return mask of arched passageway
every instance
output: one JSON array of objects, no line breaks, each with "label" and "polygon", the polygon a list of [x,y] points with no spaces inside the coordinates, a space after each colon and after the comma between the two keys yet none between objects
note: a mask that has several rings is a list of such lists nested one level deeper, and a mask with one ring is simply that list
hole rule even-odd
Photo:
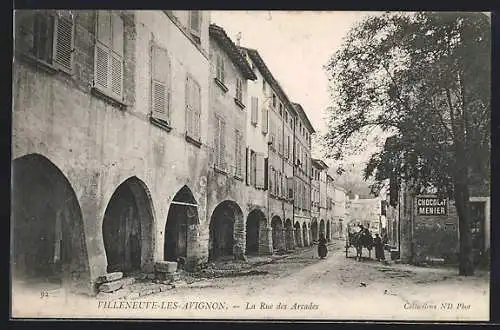
[{"label": "arched passageway", "polygon": [[302,234],[300,226],[300,224],[297,220],[294,225],[294,229],[295,245],[298,247],[302,247],[303,245],[302,238]]},{"label": "arched passageway", "polygon": [[169,210],[165,227],[164,256],[164,260],[171,261],[175,261],[179,258],[187,258],[188,250],[188,241],[195,236],[197,231],[197,226],[199,222],[198,211],[198,204],[190,189],[185,185],[177,192],[170,204]]},{"label": "arched passageway", "polygon": [[283,224],[281,218],[278,216],[274,216],[272,219],[271,223],[272,231],[272,237],[273,243],[272,241],[273,250],[277,251],[284,250],[285,248],[285,241]]},{"label": "arched passageway", "polygon": [[229,257],[238,257],[239,251],[235,251],[238,240],[235,234],[235,228],[243,225],[243,214],[241,209],[236,202],[227,200],[220,203],[214,210],[211,217],[209,228],[209,260],[212,261]]},{"label": "arched passageway", "polygon": [[11,223],[13,228],[12,247],[12,269],[13,281],[33,284],[50,283],[59,286],[85,285],[90,283],[90,271],[83,226],[83,221],[80,207],[74,191],[66,177],[50,160],[38,154],[30,154],[14,160],[12,164],[12,216]]},{"label": "arched passageway", "polygon": [[262,249],[260,247],[260,243],[265,241],[265,237],[263,237],[265,233],[267,221],[263,212],[259,209],[254,209],[249,213],[247,217],[246,228],[246,255],[254,255],[259,254]]},{"label": "arched passageway", "polygon": [[[319,233],[320,235],[324,235],[326,239],[326,229],[325,222],[322,218],[320,221],[319,229]],[[319,236],[318,237],[319,239]]]},{"label": "arched passageway", "polygon": [[107,272],[111,272],[120,271],[126,274],[130,274],[139,271],[147,263],[153,263],[153,213],[149,194],[144,183],[136,177],[131,177],[118,186],[109,201],[104,215],[103,224],[103,237],[107,260]]},{"label": "arched passageway", "polygon": [[316,241],[314,240],[318,240],[318,223],[316,218],[313,218],[311,225],[311,240]]},{"label": "arched passageway", "polygon": [[304,222],[302,228],[302,234],[303,246],[305,247],[309,246],[309,231],[307,227],[307,223]]},{"label": "arched passageway", "polygon": [[286,250],[292,250],[295,248],[294,231],[293,227],[292,222],[290,219],[286,219],[285,224],[285,244]]}]

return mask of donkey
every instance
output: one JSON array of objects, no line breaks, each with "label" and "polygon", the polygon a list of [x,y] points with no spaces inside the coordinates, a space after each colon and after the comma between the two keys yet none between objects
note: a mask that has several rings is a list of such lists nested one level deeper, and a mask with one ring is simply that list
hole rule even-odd
[{"label": "donkey", "polygon": [[372,235],[369,231],[365,230],[363,230],[357,233],[353,233],[350,239],[352,239],[351,244],[355,247],[356,251],[356,259],[359,261],[363,260],[362,259],[362,250],[364,246],[368,251],[369,253],[369,259],[371,259],[371,251],[374,245],[374,240]]}]

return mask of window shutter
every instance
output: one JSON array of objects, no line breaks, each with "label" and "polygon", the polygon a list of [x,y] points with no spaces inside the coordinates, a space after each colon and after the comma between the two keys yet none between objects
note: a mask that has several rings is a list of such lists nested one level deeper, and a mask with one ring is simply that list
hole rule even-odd
[{"label": "window shutter", "polygon": [[288,197],[289,199],[293,199],[294,197],[293,190],[293,186],[294,180],[293,182],[293,177],[288,177],[287,179],[287,183]]},{"label": "window shutter", "polygon": [[214,148],[215,162],[215,166],[220,168],[220,162],[221,164],[220,155],[220,119],[217,117],[215,117],[215,125],[216,123],[214,138]]},{"label": "window shutter", "polygon": [[262,108],[262,133],[267,134],[268,132],[268,110],[266,108]]},{"label": "window shutter", "polygon": [[124,30],[123,21],[121,17],[117,14],[112,14],[111,16],[112,32],[112,49],[117,55],[121,56],[123,55],[124,39]]},{"label": "window shutter", "polygon": [[194,120],[195,119],[194,125],[195,129],[195,133],[197,140],[201,140],[200,124],[201,116],[201,88],[199,84],[195,82],[195,99],[196,105],[194,114],[195,114]]},{"label": "window shutter", "polygon": [[192,82],[190,77],[189,74],[186,78],[185,94],[186,112],[186,134],[192,136],[192,133],[193,129],[192,124],[193,120],[192,119],[193,116],[192,111],[193,113],[192,104]]},{"label": "window shutter", "polygon": [[54,61],[65,69],[70,70],[72,69],[72,59],[74,34],[74,27],[73,20],[69,17],[58,16],[55,20],[55,32]]},{"label": "window shutter", "polygon": [[112,52],[111,61],[111,90],[114,96],[116,96],[122,99],[123,89],[123,61],[121,56],[119,56]]},{"label": "window shutter", "polygon": [[169,121],[169,104],[170,100],[169,83],[170,64],[166,50],[156,46],[152,46],[152,82],[151,88],[152,112],[151,111],[153,117],[164,121]]},{"label": "window shutter", "polygon": [[241,174],[241,154],[240,149],[241,143],[240,134],[238,130],[235,130],[235,174],[236,176],[240,176]]},{"label": "window shutter", "polygon": [[223,170],[226,170],[225,150],[225,127],[225,123],[226,122],[222,121],[220,123],[220,134],[221,132],[220,139],[220,152],[221,166]]},{"label": "window shutter", "polygon": [[253,124],[257,124],[258,118],[257,120],[258,114],[258,98],[256,97],[252,97],[251,100],[251,123]]},{"label": "window shutter", "polygon": [[106,46],[111,47],[112,45],[112,30],[111,15],[109,11],[99,11],[98,14],[97,39]]},{"label": "window shutter", "polygon": [[197,10],[193,10],[191,11],[190,12],[190,29],[192,33],[199,37],[200,36],[201,28],[201,12]]},{"label": "window shutter", "polygon": [[268,186],[269,178],[269,169],[268,164],[269,160],[270,159],[266,158],[264,160],[264,188],[265,190],[269,189],[269,184]]},{"label": "window shutter", "polygon": [[95,47],[94,74],[94,84],[95,86],[108,91],[109,85],[109,76],[110,56],[108,48],[99,42],[97,42]]},{"label": "window shutter", "polygon": [[250,171],[249,166],[249,149],[250,148],[246,147],[245,156],[245,180],[247,187],[249,184],[249,175]]}]

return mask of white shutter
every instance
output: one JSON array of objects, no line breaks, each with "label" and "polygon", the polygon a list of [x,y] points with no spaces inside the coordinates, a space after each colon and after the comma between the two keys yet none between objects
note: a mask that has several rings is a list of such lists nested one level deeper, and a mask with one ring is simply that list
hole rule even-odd
[{"label": "white shutter", "polygon": [[194,133],[193,131],[194,137],[198,140],[202,139],[201,138],[200,130],[201,110],[201,90],[200,86],[197,82],[193,81],[193,96],[194,100],[193,101],[194,105],[193,114],[193,125]]},{"label": "white shutter", "polygon": [[97,39],[106,46],[111,47],[112,45],[112,32],[111,13],[108,11],[104,10],[98,12],[97,36]]},{"label": "white shutter", "polygon": [[108,48],[102,44],[98,41],[95,47],[94,72],[94,83],[95,87],[99,87],[99,88],[104,90],[108,90],[110,84],[109,82],[110,60],[110,56]]},{"label": "white shutter", "polygon": [[251,100],[251,123],[253,124],[257,124],[258,120],[258,98],[256,97],[252,97]]},{"label": "white shutter", "polygon": [[189,18],[190,16],[189,24],[191,33],[198,37],[200,37],[201,31],[201,11],[195,10],[191,10],[190,13]]},{"label": "white shutter", "polygon": [[192,84],[190,76],[189,75],[186,77],[185,92],[186,116],[186,134],[192,137],[192,133],[193,129],[192,124],[193,120],[192,119],[193,115],[192,102]]},{"label": "white shutter", "polygon": [[112,94],[122,100],[123,92],[123,61],[121,56],[117,55],[113,52],[111,52],[112,56],[111,57],[111,90]]},{"label": "white shutter", "polygon": [[151,68],[151,108],[152,106],[151,113],[152,117],[158,119],[169,122],[169,104],[170,100],[169,81],[170,65],[167,53],[165,49],[155,46],[151,47],[151,59],[152,63]]},{"label": "white shutter", "polygon": [[63,68],[67,70],[72,70],[72,56],[74,44],[73,45],[74,35],[74,26],[73,19],[60,16],[56,16],[55,23],[55,37],[54,39],[55,43],[54,48],[54,61],[60,65]]},{"label": "white shutter", "polygon": [[124,30],[123,21],[121,17],[117,14],[115,13],[111,15],[112,33],[112,44],[110,45],[115,53],[120,56],[123,56],[124,40]]}]

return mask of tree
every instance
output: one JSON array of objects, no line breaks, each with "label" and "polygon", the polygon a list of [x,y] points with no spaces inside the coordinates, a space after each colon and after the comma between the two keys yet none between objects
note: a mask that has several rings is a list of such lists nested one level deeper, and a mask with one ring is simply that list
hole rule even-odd
[{"label": "tree", "polygon": [[438,193],[454,199],[459,219],[460,242],[459,275],[470,275],[474,272],[470,226],[469,197],[471,185],[489,185],[490,171],[490,118],[491,30],[489,17],[481,13],[443,13],[421,12],[417,13],[386,13],[382,15],[368,17],[348,33],[341,48],[334,54],[326,66],[333,100],[335,105],[330,112],[329,132],[324,136],[329,158],[340,159],[346,145],[378,127],[389,137],[382,150],[373,154],[365,169],[365,177],[374,176],[379,189],[389,178],[411,182],[417,191],[433,186],[438,189]]}]

